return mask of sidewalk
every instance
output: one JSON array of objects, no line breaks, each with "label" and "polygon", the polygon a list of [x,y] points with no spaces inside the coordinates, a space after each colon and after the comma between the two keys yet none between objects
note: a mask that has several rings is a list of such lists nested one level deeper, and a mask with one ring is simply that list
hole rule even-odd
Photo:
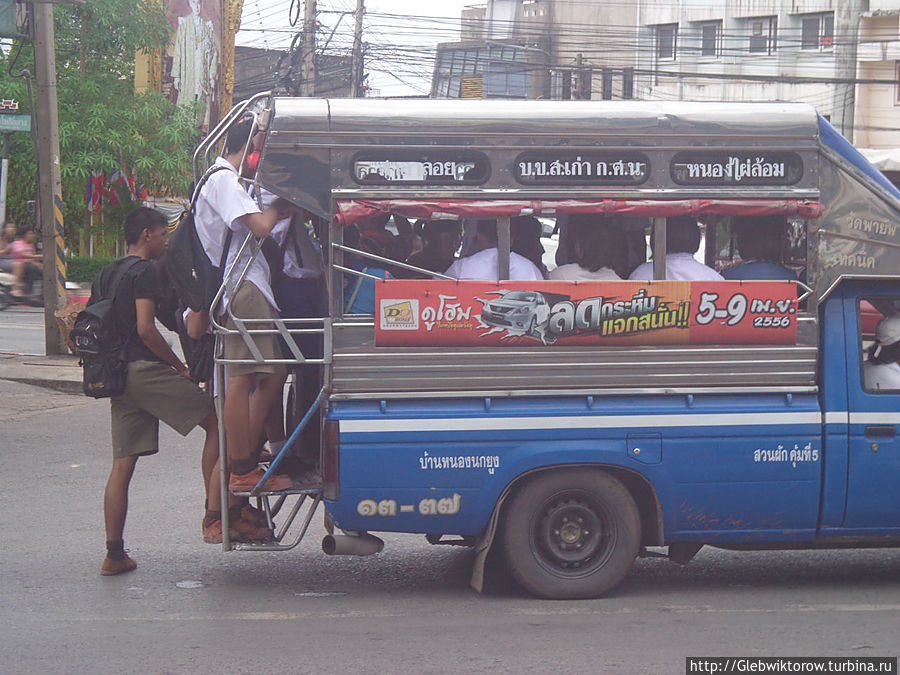
[{"label": "sidewalk", "polygon": [[78,357],[71,355],[43,356],[25,356],[17,354],[0,353],[0,379],[14,381],[49,388],[67,393],[82,393],[82,370],[78,363]]},{"label": "sidewalk", "polygon": [[[50,356],[30,356],[9,352],[0,352],[0,380],[14,381],[48,388],[67,393],[82,394],[83,373],[77,356],[69,354]],[[157,321],[157,327],[164,338],[179,358],[183,358],[182,350],[176,333],[170,331]]]}]

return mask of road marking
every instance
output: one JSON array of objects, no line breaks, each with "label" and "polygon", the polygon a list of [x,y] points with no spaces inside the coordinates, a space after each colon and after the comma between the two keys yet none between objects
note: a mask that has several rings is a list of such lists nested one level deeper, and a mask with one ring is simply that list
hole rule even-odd
[{"label": "road marking", "polygon": [[[772,607],[740,608],[686,605],[662,606],[645,609],[637,609],[630,607],[597,609],[576,607],[559,609],[543,608],[514,608],[503,610],[508,614],[523,616],[577,616],[637,614],[647,615],[665,613],[702,614],[764,614],[836,612],[859,613],[900,612],[900,604],[866,604],[842,604],[800,605]],[[277,621],[311,619],[351,619],[400,618],[417,614],[408,612],[393,612],[373,610],[350,610],[333,612],[246,612],[212,615],[179,615],[139,617],[131,616],[61,616],[57,613],[25,616],[20,619],[42,622],[56,621],[65,622],[195,622],[222,621]]]}]

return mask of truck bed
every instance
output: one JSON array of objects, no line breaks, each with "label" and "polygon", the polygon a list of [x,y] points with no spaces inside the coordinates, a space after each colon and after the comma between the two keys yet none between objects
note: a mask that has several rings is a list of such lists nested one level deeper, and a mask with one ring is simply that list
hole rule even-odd
[{"label": "truck bed", "polygon": [[604,395],[634,393],[749,392],[755,391],[816,392],[817,347],[815,318],[806,315],[799,320],[797,345],[700,346],[696,345],[593,347],[425,348],[375,347],[371,323],[336,324],[331,389],[335,398],[375,398],[401,395],[414,397],[539,395],[572,394]]}]

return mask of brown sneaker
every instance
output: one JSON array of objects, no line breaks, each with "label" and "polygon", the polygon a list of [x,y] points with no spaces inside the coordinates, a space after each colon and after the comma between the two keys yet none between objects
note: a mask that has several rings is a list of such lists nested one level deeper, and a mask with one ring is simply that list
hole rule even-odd
[{"label": "brown sneaker", "polygon": [[[221,544],[223,537],[221,520],[214,520],[208,523],[205,520],[202,526],[203,538],[204,542],[210,544]],[[230,539],[236,539],[237,533],[232,526],[230,529]]]},{"label": "brown sneaker", "polygon": [[137,562],[125,554],[124,558],[120,559],[105,558],[102,564],[100,574],[103,576],[111,576],[123,574],[134,570],[137,566]]},{"label": "brown sneaker", "polygon": [[[232,473],[229,482],[229,489],[233,492],[248,492],[252,490],[262,478],[265,472],[261,468],[257,468],[246,474],[238,474]],[[272,492],[293,489],[293,482],[289,476],[277,474],[273,474],[261,488],[261,491]]]},{"label": "brown sneaker", "polygon": [[[231,541],[250,543],[261,543],[269,541],[275,537],[273,531],[264,527],[259,527],[241,518],[229,524],[229,533]],[[222,524],[220,519],[203,526],[203,538],[205,543],[212,544],[222,544]]]},{"label": "brown sneaker", "polygon": [[249,543],[261,543],[268,542],[274,539],[274,534],[272,530],[267,527],[260,527],[242,518],[240,518],[230,524],[230,528],[237,532],[236,540]]},{"label": "brown sneaker", "polygon": [[241,510],[241,519],[242,519],[258,527],[264,528],[268,528],[268,521],[265,512],[246,503]]}]

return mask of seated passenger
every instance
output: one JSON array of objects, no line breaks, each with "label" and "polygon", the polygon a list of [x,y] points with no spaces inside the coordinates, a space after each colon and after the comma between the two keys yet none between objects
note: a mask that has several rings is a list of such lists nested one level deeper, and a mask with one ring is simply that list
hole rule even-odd
[{"label": "seated passenger", "polygon": [[738,250],[743,261],[724,270],[721,275],[728,280],[784,280],[797,281],[796,273],[780,264],[782,257],[782,249],[785,238],[786,220],[780,216],[764,216],[762,217],[736,217],[732,219],[732,226],[736,229]]},{"label": "seated passenger", "polygon": [[[472,255],[458,259],[446,270],[445,274],[460,280],[499,280],[497,237],[496,221],[490,220],[478,220],[476,234],[476,242],[477,252]],[[514,252],[510,252],[509,269],[509,280],[543,280],[543,276],[538,268],[526,258]]]},{"label": "seated passenger", "polygon": [[539,220],[532,216],[521,216],[510,219],[510,246],[511,251],[529,259],[541,272],[546,279],[547,271],[542,259],[545,251],[541,241],[542,226]]},{"label": "seated passenger", "polygon": [[[699,226],[693,216],[676,216],[667,219],[666,236],[666,255],[665,260],[666,280],[688,281],[695,280],[721,280],[724,278],[714,270],[695,259],[694,255],[699,248],[701,237]],[[638,266],[628,278],[632,280],[653,280],[653,262],[649,261]],[[659,254],[654,250],[654,255]]]},{"label": "seated passenger", "polygon": [[[391,249],[398,256],[397,260],[404,260],[413,251],[413,237],[412,226],[407,219],[397,214],[382,213],[377,215],[362,217],[356,223],[362,237],[372,237]],[[398,234],[393,234],[387,227],[392,220]]]},{"label": "seated passenger", "polygon": [[[355,279],[345,289],[345,313],[354,314],[373,314],[375,310],[375,280],[354,275]],[[368,253],[382,257],[392,257],[389,239],[386,245],[376,238],[369,236],[361,236],[359,240],[359,249]],[[382,279],[394,279],[394,276],[385,264],[366,258],[361,258],[363,265],[361,271],[366,274],[372,275]]]},{"label": "seated passenger", "polygon": [[894,390],[900,390],[900,333],[900,317],[889,317],[881,320],[876,326],[875,335],[876,340],[869,353],[868,358],[863,365],[863,374],[866,391]]},{"label": "seated passenger", "polygon": [[623,265],[624,261],[625,242],[620,220],[615,217],[609,217],[588,215],[580,217],[569,225],[573,230],[575,262],[560,266],[550,272],[549,278],[553,280],[584,281],[601,281],[622,280],[615,270]]},{"label": "seated passenger", "polygon": [[[451,220],[432,220],[424,223],[422,234],[424,244],[422,250],[411,254],[405,261],[411,265],[434,272],[443,273],[454,261],[454,255],[460,243],[461,231],[461,222]],[[411,278],[429,278],[424,275],[409,271],[404,271],[403,276]]]}]

